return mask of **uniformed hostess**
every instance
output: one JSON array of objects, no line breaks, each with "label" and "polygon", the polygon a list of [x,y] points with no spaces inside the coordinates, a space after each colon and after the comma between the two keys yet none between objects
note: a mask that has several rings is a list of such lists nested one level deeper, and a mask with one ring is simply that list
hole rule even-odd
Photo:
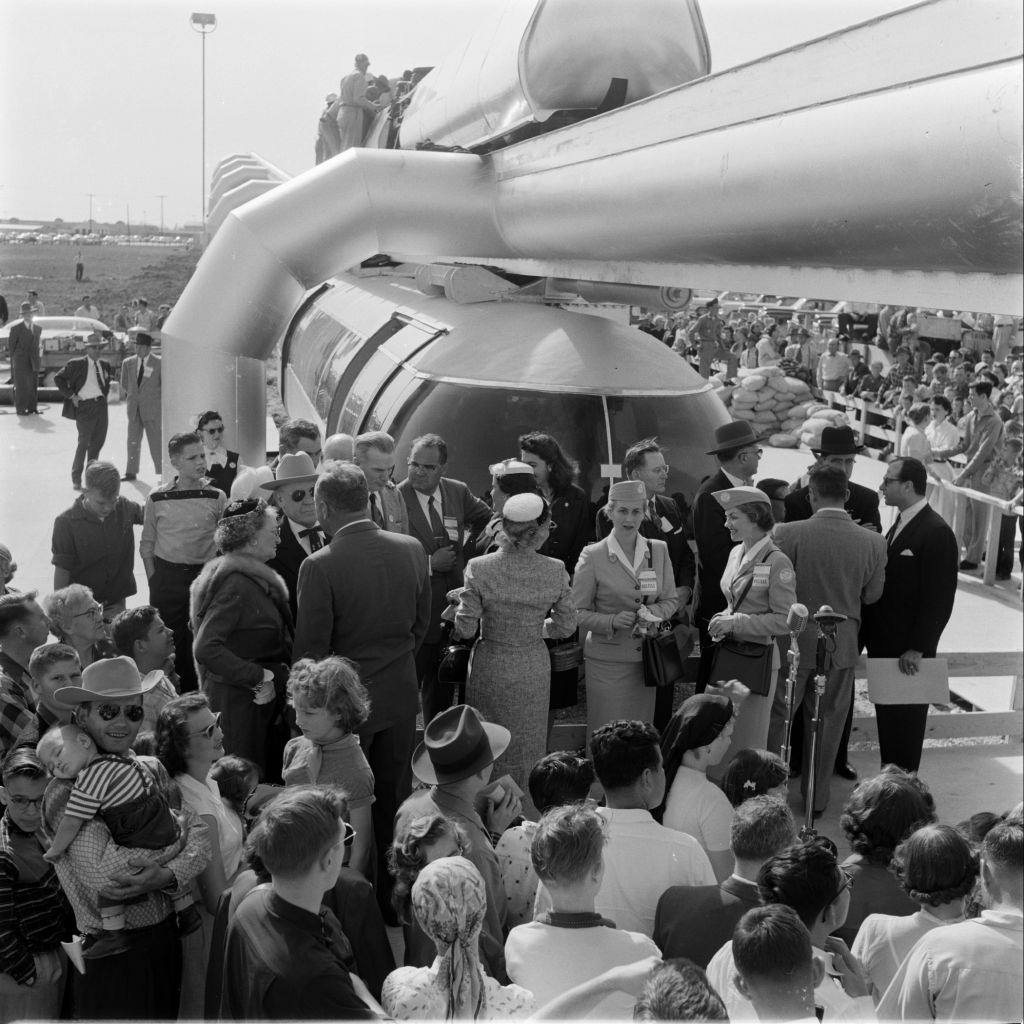
[{"label": "uniformed hostess", "polygon": [[610,488],[607,510],[613,529],[605,539],[585,547],[577,564],[571,591],[585,645],[588,737],[595,728],[615,719],[637,719],[651,723],[654,715],[656,689],[643,686],[642,646],[637,623],[668,619],[677,609],[676,588],[666,542],[643,537],[639,532],[648,506],[643,481],[619,481]]},{"label": "uniformed hostess", "polygon": [[721,586],[728,607],[710,618],[709,633],[714,641],[730,635],[736,639],[772,645],[772,676],[769,692],[764,696],[752,694],[745,699],[738,713],[730,747],[720,762],[723,771],[737,750],[747,748],[762,749],[766,746],[771,707],[781,660],[775,637],[787,633],[786,621],[790,606],[797,601],[795,572],[789,559],[773,542],[770,535],[774,522],[770,498],[756,487],[740,486],[714,492],[714,497],[723,508],[727,527],[734,542],[738,542],[731,552],[721,580]]}]

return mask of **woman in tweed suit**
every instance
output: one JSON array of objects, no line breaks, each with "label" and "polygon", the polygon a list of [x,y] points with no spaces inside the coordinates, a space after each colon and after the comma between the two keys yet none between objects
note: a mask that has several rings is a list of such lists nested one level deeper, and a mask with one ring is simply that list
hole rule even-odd
[{"label": "woman in tweed suit", "polygon": [[618,481],[609,489],[608,513],[613,525],[612,532],[602,541],[585,547],[577,564],[572,589],[581,631],[586,635],[585,646],[588,737],[598,726],[617,719],[637,719],[648,722],[653,720],[656,690],[643,686],[642,639],[634,633],[641,607],[647,608],[642,618],[668,619],[677,609],[675,582],[666,542],[642,537],[638,531],[645,514],[646,492],[642,481]]}]

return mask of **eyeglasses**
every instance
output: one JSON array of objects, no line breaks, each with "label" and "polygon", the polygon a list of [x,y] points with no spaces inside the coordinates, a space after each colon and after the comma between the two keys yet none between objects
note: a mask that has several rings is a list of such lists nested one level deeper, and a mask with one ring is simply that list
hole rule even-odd
[{"label": "eyeglasses", "polygon": [[342,837],[339,841],[339,845],[347,847],[351,846],[358,832],[347,822],[343,820],[344,832]]},{"label": "eyeglasses", "polygon": [[28,810],[41,807],[45,796],[33,799],[22,796],[9,796],[8,799],[11,804],[20,810]]},{"label": "eyeglasses", "polygon": [[89,608],[73,615],[72,618],[76,618],[86,616],[91,616],[95,618],[103,616],[103,606],[97,603]]},{"label": "eyeglasses", "polygon": [[125,706],[114,704],[99,704],[96,709],[97,714],[105,722],[113,721],[122,715],[130,722],[135,723],[141,722],[144,716],[144,709],[141,704]]},{"label": "eyeglasses", "polygon": [[211,724],[202,729],[197,732],[188,734],[190,738],[193,737],[204,736],[208,739],[212,739],[214,733],[219,727],[221,716],[221,712],[215,712],[213,715],[213,720]]},{"label": "eyeglasses", "polygon": [[833,903],[840,898],[843,893],[852,887],[853,881],[853,877],[844,867],[838,867],[842,880],[832,900]]},{"label": "eyeglasses", "polygon": [[204,432],[211,435],[216,435],[223,434],[226,429],[222,426],[220,427],[213,427],[205,428]]},{"label": "eyeglasses", "polygon": [[881,486],[883,487],[887,484],[894,483],[899,483],[904,482],[899,478],[893,478],[888,476],[884,476],[881,482]]},{"label": "eyeglasses", "polygon": [[422,464],[410,459],[407,461],[407,465],[410,469],[414,469],[426,472],[433,472],[439,468],[439,464]]},{"label": "eyeglasses", "polygon": [[311,487],[307,489],[301,489],[290,492],[290,497],[293,502],[302,502],[308,495],[311,499],[314,495],[314,488]]}]

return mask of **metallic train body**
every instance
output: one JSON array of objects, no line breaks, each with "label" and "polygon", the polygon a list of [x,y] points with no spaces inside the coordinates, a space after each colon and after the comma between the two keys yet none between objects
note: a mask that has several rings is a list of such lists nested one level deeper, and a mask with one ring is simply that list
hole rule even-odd
[{"label": "metallic train body", "polygon": [[[682,473],[672,489],[690,490],[707,466],[697,455],[726,412],[680,360],[637,331],[527,301],[558,278],[595,300],[673,304],[668,289],[727,288],[1011,313],[1021,313],[1021,9],[1009,0],[932,0],[712,76],[696,3],[661,0],[511,0],[494,4],[493,22],[422,79],[405,108],[395,150],[353,149],[293,179],[249,154],[222,161],[211,188],[211,243],[165,327],[165,426],[171,432],[202,407],[216,406],[237,429],[237,445],[248,462],[264,453],[264,361],[281,345],[283,394],[290,414],[314,413],[327,431],[383,426],[408,437],[427,429],[448,433],[458,460],[451,471],[472,481],[489,458],[514,454],[516,433],[531,426],[563,434],[594,490],[633,438],[656,432],[672,445]],[[372,275],[353,267],[382,252],[398,267]],[[369,134],[380,141],[397,133],[381,118]],[[446,151],[413,149],[427,140]]]}]

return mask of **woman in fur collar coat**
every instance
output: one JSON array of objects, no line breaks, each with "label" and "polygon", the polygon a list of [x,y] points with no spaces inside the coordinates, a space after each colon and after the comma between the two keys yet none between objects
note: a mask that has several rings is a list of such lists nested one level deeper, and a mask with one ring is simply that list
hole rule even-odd
[{"label": "woman in fur collar coat", "polygon": [[253,760],[260,768],[264,781],[280,781],[281,753],[289,733],[285,711],[285,686],[290,668],[293,627],[286,586],[280,576],[264,564],[275,554],[279,532],[277,513],[262,500],[246,499],[229,503],[216,529],[215,540],[222,555],[207,563],[191,587],[190,622],[194,637],[193,650],[201,688],[209,697],[211,709],[219,714],[225,752]]}]

